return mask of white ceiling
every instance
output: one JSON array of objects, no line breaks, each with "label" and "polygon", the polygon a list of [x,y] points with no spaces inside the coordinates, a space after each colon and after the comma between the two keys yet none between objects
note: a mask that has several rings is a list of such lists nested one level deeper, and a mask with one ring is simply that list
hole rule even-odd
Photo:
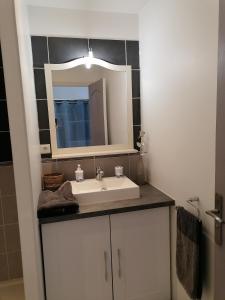
[{"label": "white ceiling", "polygon": [[150,0],[25,0],[28,5],[47,7],[61,8],[72,9],[84,10],[93,11],[115,12],[120,13],[133,13],[135,14],[139,12],[139,10]]}]

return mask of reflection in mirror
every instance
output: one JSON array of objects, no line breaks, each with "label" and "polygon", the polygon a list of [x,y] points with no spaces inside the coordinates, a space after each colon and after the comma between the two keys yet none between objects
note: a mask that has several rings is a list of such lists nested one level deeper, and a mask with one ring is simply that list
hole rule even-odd
[{"label": "reflection in mirror", "polygon": [[54,86],[53,89],[54,100],[55,116],[57,131],[57,144],[59,148],[73,147],[82,146],[90,146],[90,131],[89,108],[89,92],[88,87],[81,87],[59,86]]},{"label": "reflection in mirror", "polygon": [[134,151],[133,146],[132,111],[131,66],[117,66],[94,58],[90,69],[86,68],[86,58],[82,58],[68,63],[55,65],[45,64],[45,71],[48,100],[49,117],[52,149],[53,155],[84,153],[94,154],[103,153],[110,151]]},{"label": "reflection in mirror", "polygon": [[53,86],[54,103],[57,134],[57,142],[58,148],[77,147],[103,145],[108,145],[107,118],[105,111],[106,111],[105,86],[105,79],[101,79],[87,86]]},{"label": "reflection in mirror", "polygon": [[53,88],[55,115],[57,126],[57,144],[59,148],[91,146],[117,144],[127,144],[127,119],[126,72],[118,72],[94,65],[90,70],[83,65],[67,70],[53,71],[52,77],[53,79]]}]

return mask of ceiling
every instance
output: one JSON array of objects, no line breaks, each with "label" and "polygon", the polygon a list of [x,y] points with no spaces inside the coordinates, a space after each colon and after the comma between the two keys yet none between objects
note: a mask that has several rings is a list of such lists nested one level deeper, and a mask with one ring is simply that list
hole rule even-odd
[{"label": "ceiling", "polygon": [[139,12],[140,10],[149,0],[25,0],[28,5],[47,7],[62,8],[71,9],[86,10],[90,11],[113,12],[122,13],[135,14]]}]

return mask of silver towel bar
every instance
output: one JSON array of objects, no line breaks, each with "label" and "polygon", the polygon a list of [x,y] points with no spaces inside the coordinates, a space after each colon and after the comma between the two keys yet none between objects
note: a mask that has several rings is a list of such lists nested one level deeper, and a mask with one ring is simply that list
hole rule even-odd
[{"label": "silver towel bar", "polygon": [[[195,203],[197,202],[198,204],[200,200],[199,197],[193,197],[195,198],[191,198],[185,201],[196,210],[198,218],[200,218],[200,211],[199,207],[194,204]],[[177,210],[179,206],[176,206],[176,208]]]}]

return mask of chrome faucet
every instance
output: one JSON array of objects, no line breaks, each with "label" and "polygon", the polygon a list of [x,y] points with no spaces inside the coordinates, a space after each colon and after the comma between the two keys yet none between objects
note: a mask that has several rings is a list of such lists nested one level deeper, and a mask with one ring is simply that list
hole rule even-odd
[{"label": "chrome faucet", "polygon": [[104,172],[99,165],[96,170],[96,180],[101,181],[102,181],[103,175],[104,177]]}]

